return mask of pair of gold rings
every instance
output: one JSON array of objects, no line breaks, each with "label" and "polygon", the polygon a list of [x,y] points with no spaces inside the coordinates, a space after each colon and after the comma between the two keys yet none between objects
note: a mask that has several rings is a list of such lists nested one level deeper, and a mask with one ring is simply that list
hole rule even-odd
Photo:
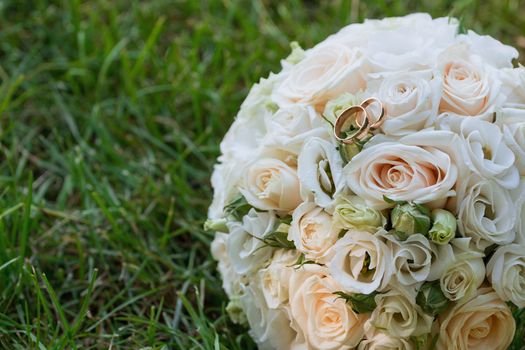
[{"label": "pair of gold rings", "polygon": [[334,134],[337,140],[346,144],[351,144],[362,140],[367,137],[368,134],[381,126],[384,121],[385,113],[382,103],[376,98],[372,97],[365,100],[359,105],[355,105],[348,108],[339,115],[334,126]]}]

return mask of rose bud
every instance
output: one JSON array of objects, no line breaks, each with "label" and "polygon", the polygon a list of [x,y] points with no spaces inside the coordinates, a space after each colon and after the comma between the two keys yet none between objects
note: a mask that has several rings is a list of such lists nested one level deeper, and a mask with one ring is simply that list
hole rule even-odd
[{"label": "rose bud", "polygon": [[362,149],[362,145],[358,143],[354,143],[348,144],[341,143],[339,146],[339,150],[341,155],[341,157],[344,161],[346,163],[350,162],[352,158],[358,154]]},{"label": "rose bud", "polygon": [[381,211],[368,207],[363,200],[356,196],[343,197],[341,196],[336,200],[336,204],[333,216],[335,223],[343,229],[351,229],[361,231],[366,231],[371,233],[375,233],[380,228],[384,227],[386,223],[386,219],[381,212]]},{"label": "rose bud", "polygon": [[405,240],[410,235],[418,233],[425,235],[427,235],[431,223],[429,210],[424,206],[416,204],[407,203],[405,204],[397,204],[391,212],[391,216],[392,226],[396,234],[401,240]]},{"label": "rose bud", "polygon": [[441,209],[434,209],[431,214],[433,222],[432,227],[428,233],[429,238],[434,242],[442,245],[446,244],[453,238],[454,238],[457,226],[456,219],[454,215],[448,211]]},{"label": "rose bud", "polygon": [[228,315],[233,323],[241,325],[247,325],[247,319],[245,314],[242,308],[242,306],[238,298],[234,296],[228,303],[226,307],[226,312],[227,310]]},{"label": "rose bud", "polygon": [[226,224],[227,223],[227,219],[223,218],[219,219],[215,220],[209,219],[205,221],[204,226],[204,230],[208,232],[220,232],[227,233],[229,232],[228,228]]}]

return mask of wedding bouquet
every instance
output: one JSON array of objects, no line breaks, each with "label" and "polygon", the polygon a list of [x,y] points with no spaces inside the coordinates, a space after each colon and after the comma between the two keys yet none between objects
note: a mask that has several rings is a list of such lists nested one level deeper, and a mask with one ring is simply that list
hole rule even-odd
[{"label": "wedding bouquet", "polygon": [[506,349],[512,342],[516,328],[513,312],[525,305],[525,67],[512,68],[519,52],[490,37],[462,31],[456,19],[417,14],[404,17],[373,20],[348,26],[307,51],[292,43],[292,53],[282,61],[282,71],[258,82],[251,90],[221,145],[221,154],[212,177],[214,196],[205,227],[217,233],[211,248],[230,300],[227,309],[233,321],[250,326],[250,334],[261,349]]}]

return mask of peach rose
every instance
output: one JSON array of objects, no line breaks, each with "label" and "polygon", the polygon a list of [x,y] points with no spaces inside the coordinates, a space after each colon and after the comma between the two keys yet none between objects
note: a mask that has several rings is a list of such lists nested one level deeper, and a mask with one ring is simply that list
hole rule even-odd
[{"label": "peach rose", "polygon": [[291,345],[290,349],[348,350],[356,347],[364,336],[364,330],[363,326],[368,316],[356,314],[346,302],[333,293],[342,289],[323,266],[315,265],[305,265],[292,274],[289,287],[290,295],[290,311],[292,318],[292,327],[297,330],[298,336]]},{"label": "peach rose", "polygon": [[498,350],[506,350],[512,341],[514,336],[516,326],[510,309],[497,295],[491,288],[481,288],[466,302],[455,305],[439,317],[440,330],[436,350],[479,350],[483,349]]},{"label": "peach rose", "polygon": [[442,80],[443,78],[443,94],[440,105],[439,112],[448,112],[460,116],[483,116],[488,117],[498,103],[499,91],[501,86],[501,82],[491,68],[482,62],[481,57],[466,54],[461,47],[451,49],[443,59],[447,62],[443,66]]},{"label": "peach rose", "polygon": [[350,163],[345,167],[344,172],[348,186],[355,194],[364,199],[369,206],[378,209],[383,209],[393,206],[384,200],[385,196],[394,201],[412,201],[423,203],[446,199],[454,194],[453,188],[456,182],[458,170],[448,154],[436,148],[402,144],[397,142],[382,142],[366,148],[352,159]]}]

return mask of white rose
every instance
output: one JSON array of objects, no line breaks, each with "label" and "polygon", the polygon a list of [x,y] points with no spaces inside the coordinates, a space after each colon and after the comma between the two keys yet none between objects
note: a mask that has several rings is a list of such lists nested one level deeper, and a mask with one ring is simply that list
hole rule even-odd
[{"label": "white rose", "polygon": [[515,157],[515,164],[521,176],[525,176],[525,109],[524,111],[524,118],[522,122],[514,123],[510,124],[506,124],[502,126],[503,131],[503,135],[505,142],[512,151]]},{"label": "white rose", "polygon": [[306,57],[290,69],[287,77],[272,95],[275,102],[282,107],[297,103],[312,105],[321,111],[327,101],[336,97],[345,92],[354,93],[365,87],[363,76],[367,71],[364,65],[363,54],[358,48],[350,48],[334,42],[319,45],[313,49],[306,52]]},{"label": "white rose", "polygon": [[504,350],[508,348],[513,339],[516,326],[510,310],[506,304],[500,300],[496,293],[490,288],[481,288],[468,300],[463,303],[456,304],[439,317],[440,328],[438,337],[437,350]]},{"label": "white rose", "polygon": [[346,302],[333,293],[342,289],[324,267],[316,265],[305,265],[293,273],[290,282],[290,312],[292,316],[292,324],[300,335],[289,349],[349,350],[357,346],[365,334],[363,326],[368,316],[356,314]]},{"label": "white rose", "polygon": [[[397,142],[384,142],[380,143],[371,143],[371,147],[366,147],[345,166],[344,171],[348,187],[357,195],[364,199],[369,206],[380,209],[393,206],[384,200],[385,196],[394,201],[413,201],[419,203],[424,203],[436,201],[444,201],[455,194],[453,190],[458,174],[457,166],[453,162],[453,158],[448,154],[432,146],[421,147],[413,144],[404,144]],[[441,142],[454,142],[454,134],[446,132],[434,132],[420,133],[431,137],[442,137]],[[415,140],[415,136],[411,136],[411,140]]]},{"label": "white rose", "polygon": [[277,159],[267,158],[258,159],[249,166],[243,176],[240,190],[249,204],[261,210],[275,210],[285,212],[293,211],[301,202],[299,181],[296,169]]},{"label": "white rose", "polygon": [[487,35],[480,35],[471,30],[469,30],[467,34],[462,34],[458,36],[459,40],[467,44],[469,52],[483,58],[484,61],[497,68],[508,68],[512,67],[512,60],[518,58],[518,52],[514,47],[502,44],[501,42]]},{"label": "white rose", "polygon": [[505,106],[509,107],[520,108],[525,108],[525,67],[521,65],[516,68],[504,69],[500,70],[500,74],[503,86],[502,88],[507,99]]},{"label": "white rose", "polygon": [[[269,132],[264,137],[261,142],[264,148],[272,149],[277,148],[293,154],[298,155],[306,141],[312,138],[330,139],[331,136],[329,131],[328,123],[322,119],[312,107],[301,105],[291,105],[291,106],[279,109],[275,114],[266,117],[266,128]],[[246,128],[244,131],[248,136],[252,131]]]},{"label": "white rose", "polygon": [[391,234],[384,235],[387,239],[386,243],[393,253],[393,260],[394,272],[397,279],[402,285],[409,286],[425,281],[429,275],[432,263],[433,253],[437,255],[435,247],[430,243],[426,237],[420,234],[411,235],[404,241],[400,241]]},{"label": "white rose", "polygon": [[508,191],[503,188],[493,181],[481,179],[475,175],[471,175],[462,185],[458,190],[458,227],[461,234],[466,237],[471,237],[478,248],[483,249],[494,243],[502,245],[510,243],[515,239],[516,212],[514,209],[514,203]]},{"label": "white rose", "polygon": [[514,242],[521,245],[525,245],[525,177],[522,177],[519,188],[512,192],[512,198],[515,203],[516,211],[516,226],[515,224],[516,236]]},{"label": "white rose", "polygon": [[378,21],[368,20],[364,24],[375,25],[376,30],[369,34],[366,43],[365,53],[375,72],[413,70],[420,70],[435,65],[436,57],[443,48],[451,44],[455,38],[458,23],[447,18],[432,19],[428,14],[415,14],[403,17],[393,18]]},{"label": "white rose", "polygon": [[303,200],[312,200],[320,207],[326,208],[332,204],[334,195],[341,187],[343,178],[342,177],[343,162],[339,153],[335,145],[330,142],[317,138],[310,138],[304,145],[298,158],[297,166],[297,170],[301,185],[301,193]]},{"label": "white rose", "polygon": [[310,259],[315,261],[324,262],[327,251],[337,241],[339,233],[339,229],[333,224],[331,215],[326,212],[321,208],[310,202],[304,202],[295,209],[292,215],[292,219],[288,233],[288,240],[293,241],[297,250],[303,253],[307,259]]},{"label": "white rose", "polygon": [[385,226],[388,221],[381,211],[375,209],[369,208],[361,198],[357,196],[342,194],[336,198],[333,216],[334,223],[340,228],[350,230],[364,231],[374,233]]},{"label": "white rose", "polygon": [[485,275],[485,266],[483,261],[484,253],[470,247],[470,239],[459,238],[451,240],[452,254],[447,254],[447,257],[441,256],[442,262],[445,266],[440,278],[440,282],[441,290],[448,299],[453,301],[457,301],[469,296],[477,290],[483,283]]},{"label": "white rose", "polygon": [[[215,167],[211,179],[211,183],[214,190],[213,200],[208,212],[208,218],[217,219],[223,216],[223,208],[238,195],[238,187],[241,177],[240,168],[243,168],[246,163],[261,153],[261,145],[268,132],[266,122],[272,115],[277,108],[270,97],[275,85],[284,78],[286,74],[270,75],[268,79],[261,79],[259,83],[254,85],[243,103],[235,120],[220,143],[221,154]],[[250,130],[249,134],[246,130]]]},{"label": "white rose", "polygon": [[377,98],[382,102],[385,109],[386,119],[381,128],[385,134],[396,135],[403,135],[415,132],[425,128],[431,126],[437,113],[441,92],[441,83],[440,79],[433,79],[433,75],[431,71],[418,71],[414,72],[399,72],[388,76],[382,80],[378,80],[369,84],[368,90],[370,95],[375,95],[377,92]]},{"label": "white rose", "polygon": [[478,119],[464,119],[461,124],[460,133],[466,165],[474,172],[487,179],[491,179],[495,181],[505,188],[512,189],[517,187],[519,182],[519,174],[517,169],[514,165],[515,157],[513,153],[505,143],[502,133],[497,125]]},{"label": "white rose", "polygon": [[275,309],[288,302],[289,286],[289,281],[294,270],[293,264],[297,261],[298,255],[296,251],[280,249],[276,250],[268,266],[258,271],[257,274],[263,295],[269,308]]},{"label": "white rose", "polygon": [[491,282],[492,286],[500,298],[505,301],[510,301],[520,308],[525,307],[525,249],[524,245],[512,244],[511,245],[498,247],[494,254],[491,258],[487,265],[487,279]]},{"label": "white rose", "polygon": [[376,333],[364,340],[359,344],[358,350],[414,350],[416,349],[412,342],[406,339],[395,336],[390,335],[386,333],[380,332],[376,332]]},{"label": "white rose", "polygon": [[235,120],[221,142],[220,147],[222,156],[218,159],[223,161],[232,160],[237,160],[241,158],[243,162],[254,157],[254,152],[258,150],[263,139],[269,130],[266,126],[266,120],[270,118],[278,108],[271,100],[271,95],[276,85],[280,83],[287,75],[282,73],[277,75],[271,74],[268,79],[261,79],[259,83],[253,86],[244,102],[243,102]]},{"label": "white rose", "polygon": [[222,163],[214,165],[214,170],[211,177],[211,184],[214,191],[213,194],[213,199],[208,211],[208,218],[214,220],[222,218],[224,215],[224,207],[229,203],[234,200],[239,193],[237,186],[241,178],[241,174],[238,170],[240,164],[232,160]]},{"label": "white rose", "polygon": [[271,95],[274,90],[287,76],[286,72],[282,72],[278,74],[270,73],[267,79],[261,78],[259,82],[253,85],[246,98],[241,105],[237,119],[250,119],[255,118],[259,110],[264,109],[274,110],[278,107],[272,102]]},{"label": "white rose", "polygon": [[248,321],[250,328],[249,333],[257,344],[259,349],[268,350],[286,350],[290,349],[290,345],[298,335],[291,326],[291,322],[288,313],[285,309],[271,309],[266,305],[264,297],[260,287],[257,283],[251,283],[243,289],[243,294],[240,296],[239,301]]},{"label": "white rose", "polygon": [[271,257],[272,249],[264,244],[261,239],[273,230],[276,225],[276,216],[271,212],[261,212],[251,209],[249,213],[244,217],[242,223],[232,221],[227,223],[229,232],[226,244],[228,255],[235,271],[239,274],[247,274],[256,270]]},{"label": "white rose", "polygon": [[443,89],[443,93],[439,110],[442,113],[451,113],[456,116],[464,117],[467,116],[479,116],[486,120],[490,120],[495,109],[503,102],[503,98],[500,94],[501,83],[496,70],[488,65],[478,56],[469,54],[465,46],[460,45],[449,50],[439,61],[445,62],[442,69]]},{"label": "white rose", "polygon": [[[393,273],[392,258],[392,252],[378,236],[367,232],[357,231],[348,231],[343,238],[338,240],[331,250],[331,259],[328,264],[331,274],[342,286],[345,292],[368,294],[385,287],[391,279]],[[379,230],[378,234],[384,234],[385,230]]]},{"label": "white rose", "polygon": [[378,331],[382,331],[396,337],[406,338],[412,336],[419,336],[430,332],[433,320],[433,317],[424,313],[420,306],[416,304],[415,295],[410,291],[400,288],[396,288],[384,293],[376,295],[375,299],[377,306],[372,313],[370,318],[365,324],[365,331],[367,335]]},{"label": "white rose", "polygon": [[229,298],[233,298],[241,293],[241,287],[244,282],[243,276],[238,274],[233,267],[227,252],[227,243],[229,235],[222,233],[216,233],[214,239],[211,244],[211,252],[213,257],[217,262],[217,267],[222,279],[222,286]]},{"label": "white rose", "polygon": [[367,19],[362,23],[354,23],[343,28],[337,33],[327,38],[327,42],[334,41],[350,47],[365,47],[370,46],[370,54],[379,53],[372,59],[384,70],[401,70],[408,67],[420,67],[423,63],[430,64],[431,52],[437,52],[443,47],[448,45],[455,40],[458,24],[457,20],[449,18],[440,18],[434,19],[426,13],[416,13],[401,17],[392,17],[379,20]]}]

